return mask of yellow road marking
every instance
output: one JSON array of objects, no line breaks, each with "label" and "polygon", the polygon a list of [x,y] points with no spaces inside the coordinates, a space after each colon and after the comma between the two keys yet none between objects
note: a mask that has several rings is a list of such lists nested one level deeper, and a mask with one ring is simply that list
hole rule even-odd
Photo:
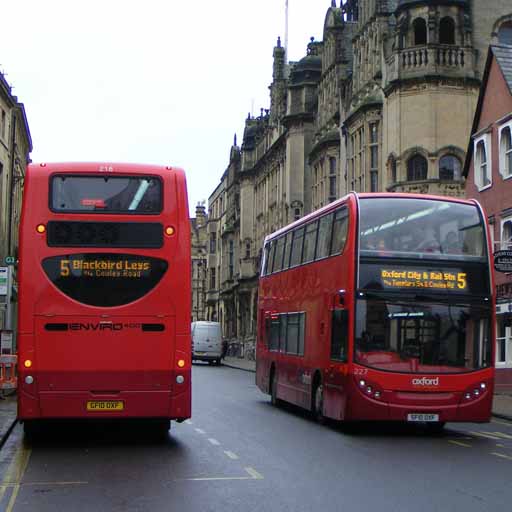
[{"label": "yellow road marking", "polygon": [[0,484],[1,486],[6,488],[18,486],[22,487],[31,486],[52,486],[83,485],[87,485],[90,483],[86,481],[53,481],[51,482],[8,482]]},{"label": "yellow road marking", "polygon": [[507,455],[496,452],[491,452],[492,455],[512,461],[512,457]]},{"label": "yellow road marking", "polygon": [[512,435],[507,434],[499,432],[493,432],[492,434],[501,437],[499,438],[510,439],[512,440]]},{"label": "yellow road marking", "polygon": [[20,483],[22,480],[28,464],[31,453],[31,449],[25,447],[23,444],[20,449],[16,453],[15,457],[13,461],[14,468],[13,473],[13,480],[17,483],[13,486],[13,490],[8,504],[5,512],[12,512],[20,487]]},{"label": "yellow road marking", "polygon": [[262,475],[253,468],[247,467],[245,470],[249,476],[227,477],[205,477],[189,478],[177,479],[173,481],[233,481],[238,480],[236,481],[249,480],[260,480],[264,479],[263,475]]},{"label": "yellow road marking", "polygon": [[471,448],[472,446],[470,445],[459,441],[449,440],[448,442],[455,445],[465,447]]},{"label": "yellow road marking", "polygon": [[512,423],[501,421],[493,419],[491,422],[494,423],[507,426],[510,427],[512,427]]},{"label": "yellow road marking", "polygon": [[481,437],[494,440],[501,440],[501,438],[496,436],[489,433],[481,432],[469,432],[473,435],[479,437]]},{"label": "yellow road marking", "polygon": [[250,467],[245,468],[245,469],[248,474],[251,475],[252,478],[257,479],[263,479],[264,477],[254,469]]}]

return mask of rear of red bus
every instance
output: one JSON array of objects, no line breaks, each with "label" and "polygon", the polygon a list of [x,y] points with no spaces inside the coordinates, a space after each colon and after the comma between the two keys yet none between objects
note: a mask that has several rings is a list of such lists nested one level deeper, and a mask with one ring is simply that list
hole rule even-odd
[{"label": "rear of red bus", "polygon": [[18,347],[19,363],[19,388],[18,415],[28,428],[39,420],[62,418],[144,418],[156,420],[168,426],[170,420],[184,421],[191,413],[190,308],[190,239],[186,183],[183,171],[178,168],[122,164],[49,164],[29,165],[26,175],[20,231]]}]

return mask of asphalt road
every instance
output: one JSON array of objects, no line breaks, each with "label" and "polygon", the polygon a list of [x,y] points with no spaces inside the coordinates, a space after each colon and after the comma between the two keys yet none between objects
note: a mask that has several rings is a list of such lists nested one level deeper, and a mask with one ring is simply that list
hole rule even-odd
[{"label": "asphalt road", "polygon": [[385,511],[487,511],[508,510],[512,501],[512,424],[501,420],[486,424],[449,424],[444,434],[432,435],[417,427],[376,424],[359,425],[348,431],[333,425],[319,426],[300,410],[286,406],[274,408],[254,384],[254,374],[230,368],[197,364],[193,371],[193,419],[180,425],[174,423],[167,439],[156,439],[149,430],[117,424],[73,427],[57,426],[36,442],[29,444],[24,441],[21,427],[17,426],[0,453],[0,510],[20,512],[101,511],[224,511]]}]

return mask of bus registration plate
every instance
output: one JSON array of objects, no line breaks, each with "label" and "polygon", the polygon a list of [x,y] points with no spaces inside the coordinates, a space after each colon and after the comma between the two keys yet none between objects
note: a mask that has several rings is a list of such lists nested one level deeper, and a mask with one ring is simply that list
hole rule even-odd
[{"label": "bus registration plate", "polygon": [[410,422],[438,422],[439,420],[439,415],[437,414],[421,413],[413,413],[407,415],[407,421]]},{"label": "bus registration plate", "polygon": [[99,401],[93,400],[95,401],[87,401],[87,411],[97,411],[101,412],[116,411],[120,411],[124,410],[124,402],[119,400],[113,401],[115,400],[107,401]]}]

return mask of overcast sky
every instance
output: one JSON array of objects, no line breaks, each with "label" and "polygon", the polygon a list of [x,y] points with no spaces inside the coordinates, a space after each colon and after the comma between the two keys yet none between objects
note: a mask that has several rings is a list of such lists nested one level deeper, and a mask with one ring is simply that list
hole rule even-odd
[{"label": "overcast sky", "polygon": [[[241,144],[245,117],[250,112],[257,115],[262,107],[269,108],[269,86],[272,79],[272,53],[278,37],[285,38],[285,0],[17,0],[12,3],[10,20],[4,19],[0,52],[0,68],[13,88],[13,92],[25,106],[33,142],[32,161],[112,161],[179,165],[187,171],[190,211],[194,212],[198,201],[207,200],[217,185],[228,163],[230,149],[235,132]],[[332,0],[289,0],[289,60],[298,60],[304,56],[310,36],[321,41],[325,16]]]}]

